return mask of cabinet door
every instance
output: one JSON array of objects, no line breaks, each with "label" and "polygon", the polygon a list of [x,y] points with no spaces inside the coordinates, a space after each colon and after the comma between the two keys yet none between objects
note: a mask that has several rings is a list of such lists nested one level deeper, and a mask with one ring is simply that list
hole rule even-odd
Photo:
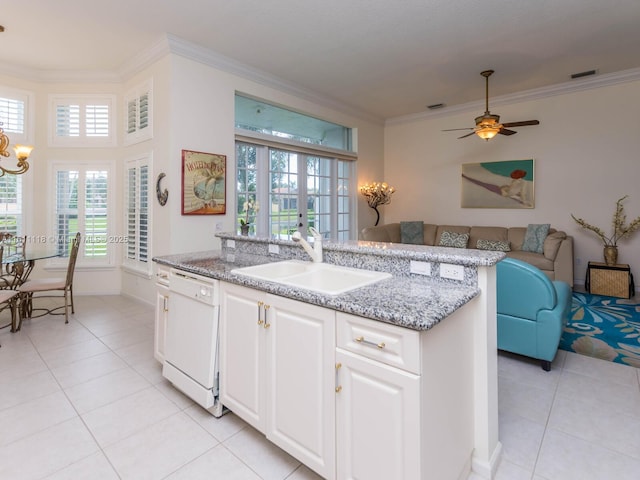
[{"label": "cabinet door", "polygon": [[336,396],[337,454],[337,478],[344,480],[352,479],[383,480],[393,479],[414,480],[420,479],[420,376],[338,349],[336,353],[337,377],[339,391]]},{"label": "cabinet door", "polygon": [[267,316],[270,327],[266,330],[267,338],[268,393],[267,438],[325,478],[335,478],[335,312],[328,309],[268,294],[265,302],[270,306]]},{"label": "cabinet door", "polygon": [[156,306],[155,317],[154,340],[154,356],[156,360],[162,364],[164,360],[165,336],[167,323],[169,303],[169,289],[166,285],[157,284],[156,289]]},{"label": "cabinet door", "polygon": [[264,309],[261,305],[265,295],[253,289],[221,282],[221,316],[220,359],[220,397],[223,404],[248,423],[263,432],[265,428],[264,367]]}]

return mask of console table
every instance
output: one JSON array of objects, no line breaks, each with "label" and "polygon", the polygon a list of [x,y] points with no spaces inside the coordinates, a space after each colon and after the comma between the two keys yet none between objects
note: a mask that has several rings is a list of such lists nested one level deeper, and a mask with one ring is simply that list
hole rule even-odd
[{"label": "console table", "polygon": [[629,298],[635,294],[635,289],[633,277],[628,264],[623,264],[609,265],[605,263],[595,262],[589,261],[585,281],[585,288],[587,292],[592,294],[610,296],[624,298]]}]

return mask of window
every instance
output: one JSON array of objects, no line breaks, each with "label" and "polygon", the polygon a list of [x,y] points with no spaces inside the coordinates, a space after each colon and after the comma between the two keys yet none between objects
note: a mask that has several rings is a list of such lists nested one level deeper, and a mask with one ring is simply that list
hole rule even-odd
[{"label": "window", "polygon": [[5,175],[0,178],[0,232],[5,233],[11,233],[17,236],[21,236],[23,231],[22,224],[22,177],[18,175]]},{"label": "window", "polygon": [[353,189],[353,162],[286,150],[238,141],[236,145],[237,173],[237,192],[238,220],[245,217],[242,210],[245,202],[249,200],[257,200],[261,206],[256,219],[250,218],[250,233],[288,238],[296,231],[306,234],[308,227],[314,227],[326,237],[335,240],[347,240],[352,238],[353,199],[349,194]]},{"label": "window", "polygon": [[113,110],[114,98],[110,96],[51,96],[51,112],[52,118],[50,128],[50,146],[80,147],[115,146],[115,136],[113,126]]},{"label": "window", "polygon": [[110,164],[95,165],[91,164],[54,164],[55,192],[53,220],[54,236],[60,256],[68,256],[73,238],[78,230],[82,235],[82,244],[78,259],[78,265],[112,266],[114,238],[112,234],[111,221],[112,215],[108,206],[111,193],[110,179],[112,167]]},{"label": "window", "polygon": [[125,96],[125,112],[126,116],[125,121],[126,130],[125,135],[125,144],[131,144],[146,140],[151,139],[153,135],[152,122],[152,82],[149,81],[128,92]]},{"label": "window", "polygon": [[[27,119],[29,99],[29,95],[23,92],[0,88],[0,126],[10,138],[12,144],[21,143],[27,143]],[[22,220],[22,176],[6,174],[0,178],[0,232],[6,232],[21,236],[23,231]],[[13,155],[10,159],[1,161],[15,161]],[[16,168],[14,164],[7,168]]]},{"label": "window", "polygon": [[0,87],[0,126],[10,137],[12,144],[28,144],[32,135],[29,130],[28,118],[30,113],[31,95],[26,92]]},{"label": "window", "polygon": [[133,270],[146,274],[151,274],[150,249],[150,202],[149,198],[150,190],[149,186],[150,170],[150,157],[147,156],[126,162],[125,197],[126,214],[125,223],[127,231],[125,249],[124,265]]},{"label": "window", "polygon": [[334,240],[347,240],[355,237],[355,156],[352,143],[352,129],[275,106],[263,101],[236,94],[235,114],[236,138],[236,191],[238,230],[240,218],[247,219],[242,209],[246,201],[257,200],[261,208],[255,217],[249,219],[251,233],[262,235],[289,238],[296,230],[307,236],[309,227],[315,227],[324,237]]}]

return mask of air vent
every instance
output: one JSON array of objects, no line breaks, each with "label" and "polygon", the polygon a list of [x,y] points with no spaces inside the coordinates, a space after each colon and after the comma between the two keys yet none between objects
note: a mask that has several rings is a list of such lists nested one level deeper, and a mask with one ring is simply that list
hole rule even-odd
[{"label": "air vent", "polygon": [[573,74],[571,74],[571,79],[576,79],[588,76],[595,75],[597,72],[597,70],[593,69],[595,70],[590,70]]},{"label": "air vent", "polygon": [[427,108],[433,110],[442,108],[446,105],[443,103],[440,103],[436,104],[428,105]]}]

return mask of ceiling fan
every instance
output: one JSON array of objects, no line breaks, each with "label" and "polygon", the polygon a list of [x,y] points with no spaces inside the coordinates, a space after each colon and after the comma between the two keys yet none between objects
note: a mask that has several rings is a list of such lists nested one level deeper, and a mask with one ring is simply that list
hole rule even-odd
[{"label": "ceiling fan", "polygon": [[517,132],[508,128],[524,126],[537,125],[541,122],[537,120],[532,120],[516,122],[503,123],[499,123],[500,117],[489,112],[489,88],[488,90],[489,77],[495,72],[492,70],[486,70],[481,72],[486,81],[486,105],[484,114],[475,118],[475,127],[442,130],[447,131],[472,130],[471,132],[457,138],[461,139],[476,134],[487,141],[494,137],[496,134],[509,135],[517,134]]}]

